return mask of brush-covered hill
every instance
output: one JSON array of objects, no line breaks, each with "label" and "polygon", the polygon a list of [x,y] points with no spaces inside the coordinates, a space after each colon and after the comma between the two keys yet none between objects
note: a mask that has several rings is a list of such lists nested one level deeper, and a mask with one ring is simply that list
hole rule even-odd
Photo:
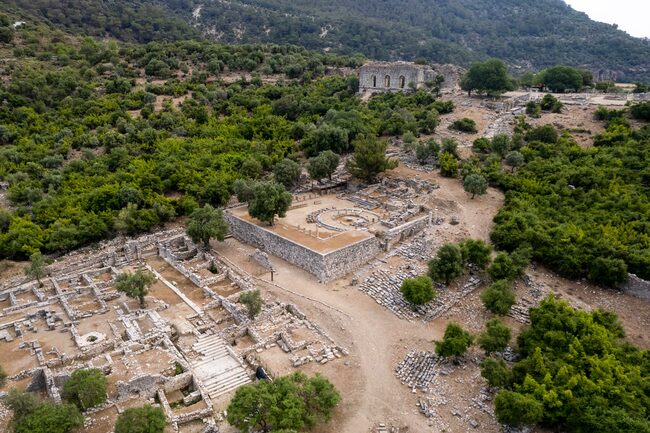
[{"label": "brush-covered hill", "polygon": [[55,0],[7,0],[0,8],[43,20],[71,31],[100,36],[109,36],[128,41],[174,40],[202,37],[228,43],[274,43],[302,45],[310,49],[334,51],[343,54],[361,53],[370,58],[411,60],[421,57],[433,62],[466,65],[472,61],[492,57],[504,59],[517,70],[539,69],[557,64],[566,64],[588,68],[602,78],[650,81],[650,41],[629,36],[614,26],[591,21],[586,14],[573,10],[561,0],[311,0]]}]

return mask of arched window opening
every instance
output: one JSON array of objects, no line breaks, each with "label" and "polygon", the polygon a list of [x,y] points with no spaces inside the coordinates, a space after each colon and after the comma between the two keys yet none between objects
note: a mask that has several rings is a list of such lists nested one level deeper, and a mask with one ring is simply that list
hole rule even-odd
[{"label": "arched window opening", "polygon": [[374,75],[372,75],[372,87],[377,87],[377,77]]},{"label": "arched window opening", "polygon": [[384,86],[387,88],[391,87],[390,86],[390,76],[388,75],[386,75],[384,81]]},{"label": "arched window opening", "polygon": [[400,76],[399,79],[399,86],[400,88],[404,88],[405,86],[405,78],[404,76]]}]

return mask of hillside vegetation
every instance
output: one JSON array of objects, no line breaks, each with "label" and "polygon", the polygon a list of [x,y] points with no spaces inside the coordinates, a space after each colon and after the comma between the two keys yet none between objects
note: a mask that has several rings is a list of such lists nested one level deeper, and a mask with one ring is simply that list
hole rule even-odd
[{"label": "hillside vegetation", "polygon": [[209,39],[230,43],[274,43],[302,45],[310,49],[327,50],[343,54],[360,53],[370,58],[412,60],[420,56],[434,62],[467,65],[472,61],[493,57],[501,58],[517,69],[536,70],[559,64],[585,67],[595,72],[603,71],[622,80],[650,81],[650,43],[632,37],[612,26],[592,21],[584,14],[573,10],[561,0],[397,0],[390,1],[346,0],[317,1],[297,0],[233,0],[228,2],[205,0],[132,0],[120,2],[106,2],[98,0],[9,0],[0,7],[43,19],[72,31],[80,31],[97,36],[107,35],[128,41],[173,40],[192,38],[200,34]]},{"label": "hillside vegetation", "polygon": [[[223,45],[198,41],[140,45],[119,44],[48,33],[47,28],[27,25],[15,33],[13,52],[17,57],[6,63],[0,87],[0,179],[9,184],[6,196],[12,207],[0,210],[0,257],[24,259],[37,250],[48,252],[68,251],[82,245],[120,233],[135,234],[194,211],[198,204],[224,205],[230,197],[232,183],[239,178],[266,177],[285,158],[297,159],[301,150],[310,156],[329,149],[341,153],[351,152],[353,140],[362,135],[432,132],[438,123],[438,112],[449,112],[454,105],[440,101],[433,94],[422,91],[409,95],[384,95],[374,99],[370,105],[362,104],[357,96],[357,77],[323,77],[327,67],[355,67],[359,59],[308,52],[302,48],[272,45]],[[235,71],[254,74],[250,80],[227,79]],[[264,83],[259,74],[266,74]]]}]

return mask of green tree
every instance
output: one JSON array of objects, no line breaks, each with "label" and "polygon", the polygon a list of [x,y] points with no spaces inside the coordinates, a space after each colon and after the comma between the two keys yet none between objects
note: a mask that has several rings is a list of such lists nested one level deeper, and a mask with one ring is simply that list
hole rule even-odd
[{"label": "green tree", "polygon": [[506,390],[502,390],[497,393],[495,400],[495,415],[500,423],[513,426],[530,425],[535,424],[543,419],[543,405],[532,397]]},{"label": "green tree", "polygon": [[380,140],[373,136],[360,136],[353,142],[354,148],[354,154],[348,163],[348,169],[354,176],[367,181],[373,181],[380,173],[394,168],[398,165],[397,161],[390,160],[386,156],[386,150],[388,145],[385,140]]},{"label": "green tree", "polygon": [[248,209],[249,215],[262,221],[269,223],[272,227],[276,215],[280,217],[284,217],[292,202],[292,195],[286,191],[283,185],[275,182],[265,182],[255,185],[253,192],[253,197],[250,199]]},{"label": "green tree", "polygon": [[488,184],[486,179],[482,175],[474,173],[469,175],[465,178],[463,186],[464,186],[465,191],[472,194],[471,199],[474,199],[476,195],[484,195],[487,191]]},{"label": "green tree", "polygon": [[254,196],[254,191],[259,182],[253,180],[247,179],[236,179],[232,186],[233,191],[237,198],[240,203],[249,202]]},{"label": "green tree", "polygon": [[438,355],[444,357],[459,357],[465,354],[472,342],[472,336],[459,325],[455,323],[449,323],[446,328],[442,341],[438,342],[435,342],[435,350]]},{"label": "green tree", "polygon": [[497,280],[481,293],[480,297],[486,309],[495,314],[502,316],[507,315],[510,309],[515,302],[515,296],[512,290],[510,289],[508,281],[504,280]]},{"label": "green tree", "polygon": [[433,283],[430,277],[426,276],[420,276],[413,278],[403,280],[401,287],[401,293],[407,301],[414,305],[422,305],[432,301],[435,297],[435,292],[433,288]]},{"label": "green tree", "polygon": [[36,394],[33,393],[12,388],[9,391],[4,401],[5,405],[13,411],[13,423],[15,424],[20,422],[27,415],[34,412],[42,403]]},{"label": "green tree", "polygon": [[262,175],[263,169],[262,165],[260,161],[254,158],[248,158],[243,161],[241,166],[240,171],[245,177],[252,179],[258,179]]},{"label": "green tree", "polygon": [[464,267],[464,263],[461,249],[458,245],[450,243],[446,243],[438,250],[436,257],[431,260],[428,264],[429,272],[429,276],[436,281],[443,281],[448,284],[463,273]]},{"label": "green tree", "polygon": [[645,102],[641,102],[637,103],[631,105],[630,109],[630,113],[634,119],[642,120],[647,122],[650,121],[650,100]]},{"label": "green tree", "polygon": [[540,106],[541,110],[548,111],[555,113],[560,113],[563,106],[561,101],[550,94],[545,94],[541,101]]},{"label": "green tree", "polygon": [[327,177],[331,180],[333,174],[339,165],[340,159],[339,155],[331,151],[327,150],[322,152],[316,156],[309,159],[307,169],[310,176],[313,180],[320,181],[322,178]]},{"label": "green tree", "polygon": [[534,101],[529,101],[526,106],[526,114],[533,118],[540,118],[541,116],[541,108],[540,104]]},{"label": "green tree", "polygon": [[512,81],[508,76],[505,63],[497,59],[491,59],[484,62],[473,63],[469,70],[461,79],[460,85],[463,90],[467,91],[470,96],[473,90],[480,94],[486,93],[490,95],[498,95],[514,88]]},{"label": "green tree", "polygon": [[492,247],[481,240],[471,239],[466,239],[459,244],[464,262],[468,264],[471,264],[483,270],[489,263],[491,259],[490,254],[491,256]]},{"label": "green tree", "polygon": [[477,131],[476,127],[476,123],[473,119],[467,118],[463,118],[454,121],[449,127],[458,131],[469,133],[476,133]]},{"label": "green tree", "polygon": [[490,386],[503,388],[509,386],[512,382],[513,378],[512,371],[507,366],[505,362],[501,359],[495,359],[490,357],[485,359],[481,364],[481,374],[483,378],[485,378]]},{"label": "green tree", "polygon": [[0,364],[0,388],[4,387],[4,386],[6,383],[7,375],[3,367]]},{"label": "green tree", "polygon": [[415,152],[416,158],[420,164],[425,164],[429,159],[433,157],[437,157],[440,151],[440,145],[433,139],[426,142],[419,142],[415,148]]},{"label": "green tree", "polygon": [[120,414],[115,425],[114,433],[163,433],[166,425],[166,418],[163,410],[159,407],[154,407],[150,405],[145,405],[141,407],[129,408]]},{"label": "green tree", "polygon": [[442,143],[442,151],[453,156],[454,158],[459,159],[458,148],[458,142],[453,138],[443,138]]},{"label": "green tree", "polygon": [[566,91],[580,91],[583,86],[583,76],[579,69],[567,66],[561,66],[561,65],[546,69],[540,72],[537,77],[537,81],[554,92],[562,93]]},{"label": "green tree", "polygon": [[510,342],[511,336],[511,332],[510,328],[497,319],[492,319],[486,323],[486,331],[479,336],[478,343],[481,348],[485,351],[487,355],[491,354],[493,352],[500,352],[504,350]]},{"label": "green tree", "polygon": [[522,166],[525,161],[525,159],[522,153],[518,151],[511,151],[506,154],[505,160],[506,164],[510,166],[513,173],[515,169]]},{"label": "green tree", "polygon": [[186,232],[189,237],[196,243],[201,242],[207,250],[209,247],[210,239],[216,239],[220,241],[224,240],[229,228],[228,224],[221,209],[216,209],[207,203],[206,205],[193,211],[187,223]]},{"label": "green tree", "polygon": [[482,137],[479,138],[475,140],[474,141],[472,147],[473,151],[479,153],[489,153],[489,152],[491,148],[491,142],[488,138]]},{"label": "green tree", "polygon": [[46,265],[45,259],[40,252],[36,252],[30,255],[30,264],[25,270],[26,275],[36,279],[40,287],[44,286],[41,280],[45,275],[46,271],[45,269]]},{"label": "green tree", "polygon": [[456,177],[458,173],[458,166],[459,168],[458,160],[450,153],[444,151],[439,154],[440,171],[442,176],[447,177]]},{"label": "green tree", "polygon": [[265,432],[278,431],[303,431],[311,428],[320,423],[329,421],[333,410],[340,400],[340,395],[334,386],[326,379],[318,375],[310,378],[303,373],[297,372],[292,375],[278,378],[271,382],[267,381],[261,381],[254,384],[240,387],[236,392],[227,409],[227,421],[242,432],[253,430]]},{"label": "green tree", "polygon": [[510,137],[506,134],[496,134],[491,141],[491,147],[492,151],[502,157],[509,151],[512,145]]},{"label": "green tree", "polygon": [[141,269],[139,269],[133,273],[125,272],[119,274],[116,279],[116,288],[118,291],[123,292],[128,296],[135,299],[135,298],[139,299],[141,308],[144,308],[145,302],[145,297],[148,293],[148,287],[152,285],[157,279],[149,272]]},{"label": "green tree", "polygon": [[523,251],[517,254],[514,253],[510,254],[502,252],[496,255],[496,257],[488,270],[488,272],[492,281],[505,280],[513,280],[523,275],[525,269],[528,264],[527,258],[530,259],[530,256],[526,255],[522,255]]},{"label": "green tree", "polygon": [[82,411],[99,405],[105,402],[107,398],[107,380],[102,371],[96,368],[90,369],[79,369],[74,371],[68,380],[64,384],[62,397],[69,402],[74,404]]},{"label": "green tree", "polygon": [[628,269],[626,263],[621,259],[601,257],[596,257],[590,265],[589,273],[588,275],[590,280],[606,287],[614,287],[628,280]]},{"label": "green tree", "polygon": [[56,405],[46,402],[41,404],[32,412],[26,415],[15,423],[14,432],[17,433],[69,433],[81,427],[84,419],[78,408],[72,404],[66,404]]},{"label": "green tree", "polygon": [[287,188],[291,188],[296,185],[300,177],[301,172],[301,168],[299,164],[287,158],[285,158],[277,163],[274,167],[273,172],[275,180],[279,183],[283,185]]},{"label": "green tree", "polygon": [[327,124],[324,124],[313,130],[306,135],[302,141],[301,145],[307,155],[310,156],[316,155],[322,151],[329,150],[339,154],[348,151],[349,145],[348,134],[346,130],[338,127]]},{"label": "green tree", "polygon": [[249,318],[254,319],[261,311],[263,305],[263,301],[259,290],[255,289],[242,293],[239,298],[239,302],[246,306]]},{"label": "green tree", "polygon": [[535,141],[539,141],[543,143],[551,144],[555,144],[559,141],[559,136],[556,129],[551,125],[544,125],[532,129],[527,132],[525,136],[526,141],[530,142]]}]

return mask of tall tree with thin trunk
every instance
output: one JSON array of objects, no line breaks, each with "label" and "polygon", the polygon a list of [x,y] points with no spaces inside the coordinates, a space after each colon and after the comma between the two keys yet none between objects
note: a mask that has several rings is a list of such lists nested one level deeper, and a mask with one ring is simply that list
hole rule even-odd
[{"label": "tall tree with thin trunk", "polygon": [[141,308],[145,306],[145,297],[148,293],[148,289],[157,279],[149,272],[140,269],[132,273],[126,272],[118,275],[116,281],[116,287],[118,291],[126,293],[130,297],[139,299]]},{"label": "tall tree with thin trunk", "polygon": [[187,225],[186,232],[191,239],[195,242],[202,242],[205,248],[209,248],[209,241],[214,238],[220,241],[224,240],[225,236],[228,232],[229,226],[224,217],[222,209],[214,209],[211,205],[207,204],[202,208],[196,209],[191,215]]},{"label": "tall tree with thin trunk", "polygon": [[46,264],[45,259],[40,252],[34,252],[30,257],[30,264],[25,270],[25,274],[37,280],[40,288],[44,285],[41,280],[45,275],[46,271],[45,270]]}]

